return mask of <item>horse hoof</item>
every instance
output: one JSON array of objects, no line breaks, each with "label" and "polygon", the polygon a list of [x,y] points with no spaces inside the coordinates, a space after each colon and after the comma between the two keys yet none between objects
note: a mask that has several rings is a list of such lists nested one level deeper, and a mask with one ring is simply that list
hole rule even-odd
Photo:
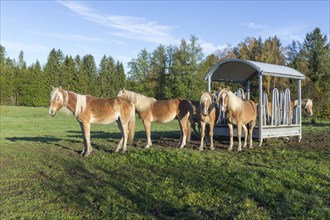
[{"label": "horse hoof", "polygon": [[199,151],[203,151],[203,147],[199,147]]},{"label": "horse hoof", "polygon": [[212,150],[216,149],[214,147],[210,147],[210,150],[214,151]]},{"label": "horse hoof", "polygon": [[241,152],[242,152],[242,149],[240,148],[236,151]]},{"label": "horse hoof", "polygon": [[90,155],[90,152],[84,152],[84,154],[82,154],[84,158],[85,157],[86,157]]},{"label": "horse hoof", "polygon": [[233,148],[228,148],[228,151],[233,151]]}]

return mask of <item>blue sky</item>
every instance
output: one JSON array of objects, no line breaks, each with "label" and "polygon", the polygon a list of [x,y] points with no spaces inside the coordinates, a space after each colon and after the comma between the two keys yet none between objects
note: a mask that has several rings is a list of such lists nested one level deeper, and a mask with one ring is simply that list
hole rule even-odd
[{"label": "blue sky", "polygon": [[192,34],[198,37],[199,42],[203,49],[204,55],[208,55],[219,49],[236,46],[247,37],[261,37],[265,39],[269,37],[279,36],[283,46],[287,46],[293,39],[303,42],[306,34],[318,26],[323,34],[327,34],[329,40],[330,1],[200,1],[83,1],[17,1],[1,0],[1,45],[6,48],[7,56],[17,59],[19,52],[23,50],[26,63],[30,65],[38,59],[43,66],[46,62],[49,53],[53,48],[60,49],[65,55],[80,56],[90,54],[94,56],[97,66],[103,55],[111,56],[116,60],[120,60],[125,64],[137,55],[144,48],[151,52],[161,45],[179,45],[182,38],[188,40]]}]

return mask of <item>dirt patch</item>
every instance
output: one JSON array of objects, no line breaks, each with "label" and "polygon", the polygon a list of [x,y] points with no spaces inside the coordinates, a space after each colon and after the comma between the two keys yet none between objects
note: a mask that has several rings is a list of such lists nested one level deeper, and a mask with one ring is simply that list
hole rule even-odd
[{"label": "dirt patch", "polygon": [[[307,133],[303,134],[303,138],[302,138],[301,142],[298,142],[298,137],[280,138],[275,138],[265,139],[262,145],[267,147],[278,146],[283,146],[293,148],[315,148],[320,149],[329,148],[330,139],[329,131],[323,130],[319,132]],[[159,146],[169,148],[176,148],[179,142],[179,138],[163,137],[152,139],[154,146]],[[227,150],[229,145],[229,137],[214,137],[214,144],[215,150]],[[200,139],[201,138],[192,133],[191,141],[185,147],[185,148],[198,150],[200,145]],[[146,144],[146,139],[140,139],[134,142],[134,146],[143,148]],[[256,148],[259,144],[258,140],[254,140],[253,145]],[[234,150],[237,146],[237,138],[234,138]],[[204,149],[209,150],[208,144]],[[244,138],[242,138],[242,143],[244,143]]]}]

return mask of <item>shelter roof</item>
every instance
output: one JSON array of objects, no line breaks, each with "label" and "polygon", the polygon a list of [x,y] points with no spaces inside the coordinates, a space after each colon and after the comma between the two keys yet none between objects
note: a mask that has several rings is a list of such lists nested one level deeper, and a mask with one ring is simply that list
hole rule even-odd
[{"label": "shelter roof", "polygon": [[212,81],[227,81],[244,83],[245,82],[252,79],[260,73],[263,75],[266,75],[280,77],[295,79],[305,79],[304,74],[294,69],[287,66],[265,63],[247,60],[239,59],[230,59],[221,62],[217,64],[205,75],[204,79],[207,80],[210,76]]}]

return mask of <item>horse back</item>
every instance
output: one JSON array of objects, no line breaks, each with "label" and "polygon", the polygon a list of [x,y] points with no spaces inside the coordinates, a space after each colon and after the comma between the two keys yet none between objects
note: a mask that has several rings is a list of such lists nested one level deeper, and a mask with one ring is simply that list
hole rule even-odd
[{"label": "horse back", "polygon": [[134,106],[130,101],[124,98],[119,97],[109,98],[98,98],[90,96],[87,96],[87,107],[86,112],[90,117],[90,119],[92,123],[96,123],[107,124],[117,120],[120,116],[120,119],[125,121],[128,120],[131,114],[132,110]]}]

